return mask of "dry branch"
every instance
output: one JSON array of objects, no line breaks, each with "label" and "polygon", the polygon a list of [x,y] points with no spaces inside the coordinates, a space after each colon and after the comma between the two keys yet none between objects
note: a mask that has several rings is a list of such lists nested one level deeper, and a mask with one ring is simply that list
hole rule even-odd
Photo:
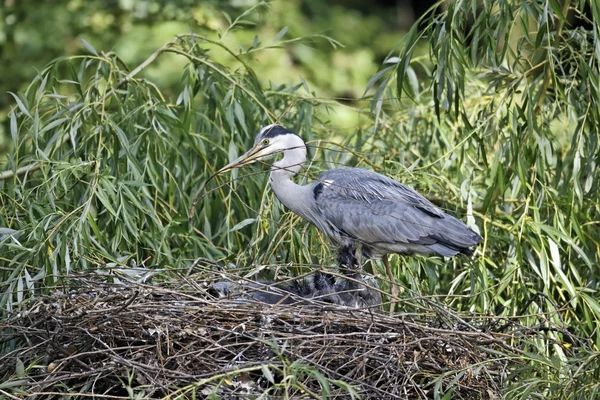
[{"label": "dry branch", "polygon": [[9,388],[15,393],[35,395],[39,398],[59,398],[59,392],[83,392],[101,397],[112,396],[128,398],[130,389],[146,398],[167,397],[189,398],[194,390],[200,398],[214,391],[220,398],[254,398],[266,392],[278,399],[285,390],[295,398],[309,398],[330,391],[330,398],[350,398],[348,389],[335,380],[350,384],[362,398],[430,398],[436,389],[443,393],[452,390],[452,399],[487,399],[499,396],[507,365],[502,353],[509,351],[501,339],[490,334],[450,327],[432,314],[426,316],[364,311],[326,304],[283,306],[214,298],[208,284],[198,284],[188,280],[152,286],[130,283],[126,285],[102,283],[87,276],[70,281],[76,286],[30,302],[0,325],[0,341],[13,343],[0,359],[0,381],[5,382],[22,381]]}]

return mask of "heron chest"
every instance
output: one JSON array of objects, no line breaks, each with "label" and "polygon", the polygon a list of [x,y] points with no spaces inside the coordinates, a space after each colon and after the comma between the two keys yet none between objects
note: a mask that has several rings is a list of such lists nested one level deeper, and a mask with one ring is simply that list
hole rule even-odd
[{"label": "heron chest", "polygon": [[328,180],[324,179],[314,185],[313,190],[313,199],[317,210],[319,210],[318,214],[318,218],[312,221],[315,226],[329,237],[333,241],[339,244],[346,245],[351,244],[354,239],[350,234],[342,229],[325,215],[322,211],[323,207],[318,207],[324,202],[332,202],[332,197],[325,195],[325,191],[331,188],[334,183],[334,180]]}]

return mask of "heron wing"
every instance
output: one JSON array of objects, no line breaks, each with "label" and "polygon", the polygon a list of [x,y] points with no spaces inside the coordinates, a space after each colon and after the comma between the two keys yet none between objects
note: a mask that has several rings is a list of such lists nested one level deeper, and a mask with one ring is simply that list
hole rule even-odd
[{"label": "heron wing", "polygon": [[322,174],[318,181],[314,183],[313,191],[318,209],[330,228],[332,236],[338,235],[352,239],[376,248],[378,247],[390,249],[397,245],[409,252],[423,252],[423,245],[428,251],[447,256],[453,256],[460,252],[470,253],[469,248],[477,244],[481,237],[457,219],[441,210],[411,188],[378,173],[356,168],[344,168],[329,171]]}]

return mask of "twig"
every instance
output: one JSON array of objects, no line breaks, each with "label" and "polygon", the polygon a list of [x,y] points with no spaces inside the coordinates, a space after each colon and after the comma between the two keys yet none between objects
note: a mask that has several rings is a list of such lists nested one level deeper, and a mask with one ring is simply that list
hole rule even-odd
[{"label": "twig", "polygon": [[0,175],[0,181],[7,180],[13,178],[13,177],[21,175],[38,170],[41,166],[40,162],[35,162],[33,163],[16,169],[16,171],[9,170],[1,172]]},{"label": "twig", "polygon": [[[456,386],[453,399],[481,398],[482,393],[500,393],[500,373],[519,352],[504,342],[518,339],[518,330],[510,335],[476,331],[478,325],[467,315],[444,310],[443,314],[435,305],[424,302],[425,313],[397,313],[393,315],[314,302],[298,306],[264,304],[240,300],[214,299],[203,289],[208,284],[182,281],[153,286],[133,282],[122,285],[102,283],[102,277],[87,276],[74,278],[78,291],[76,296],[67,288],[49,298],[40,298],[7,319],[16,347],[0,360],[0,376],[15,376],[16,356],[27,365],[35,366],[35,361],[49,358],[60,366],[49,371],[36,367],[19,389],[29,393],[55,393],[59,384],[76,392],[88,383],[86,397],[94,397],[93,387],[103,387],[103,395],[118,395],[114,381],[127,382],[132,389],[151,386],[153,390],[149,397],[182,397],[209,390],[222,397],[235,396],[242,382],[249,396],[299,394],[308,398],[317,398],[324,384],[329,385],[332,397],[344,397],[349,393],[334,381],[346,382],[364,399],[417,397],[436,380]],[[207,270],[203,276],[209,283],[217,279],[248,280],[225,273]],[[475,367],[484,369],[478,380],[472,381],[461,373]],[[268,384],[263,375],[265,366],[282,379]],[[449,316],[465,329],[443,328]],[[170,393],[168,387],[181,387],[177,392]],[[43,346],[51,339],[56,347]],[[521,337],[528,337],[530,332],[524,330]],[[69,344],[68,354],[61,346]],[[486,317],[477,316],[477,322]]]}]

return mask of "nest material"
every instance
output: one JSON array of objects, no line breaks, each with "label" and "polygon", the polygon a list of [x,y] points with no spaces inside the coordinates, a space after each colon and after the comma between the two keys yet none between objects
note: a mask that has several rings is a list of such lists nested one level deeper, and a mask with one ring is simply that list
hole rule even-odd
[{"label": "nest material", "polygon": [[266,392],[268,398],[279,398],[286,394],[291,398],[351,398],[354,394],[363,399],[428,398],[450,392],[453,399],[498,399],[507,365],[500,353],[509,351],[503,342],[489,334],[462,328],[450,327],[430,313],[425,321],[422,316],[357,310],[328,304],[294,305],[270,305],[253,302],[213,298],[206,286],[185,282],[172,283],[159,286],[104,284],[80,277],[77,290],[66,290],[35,300],[0,324],[0,340],[8,350],[0,357],[0,381],[18,383],[9,386],[14,394],[39,394],[38,398],[59,397],[59,392],[83,392],[101,397],[108,395],[128,397],[137,394],[144,398],[171,397],[190,398],[194,395],[201,398],[213,393],[218,398],[254,398]]}]

